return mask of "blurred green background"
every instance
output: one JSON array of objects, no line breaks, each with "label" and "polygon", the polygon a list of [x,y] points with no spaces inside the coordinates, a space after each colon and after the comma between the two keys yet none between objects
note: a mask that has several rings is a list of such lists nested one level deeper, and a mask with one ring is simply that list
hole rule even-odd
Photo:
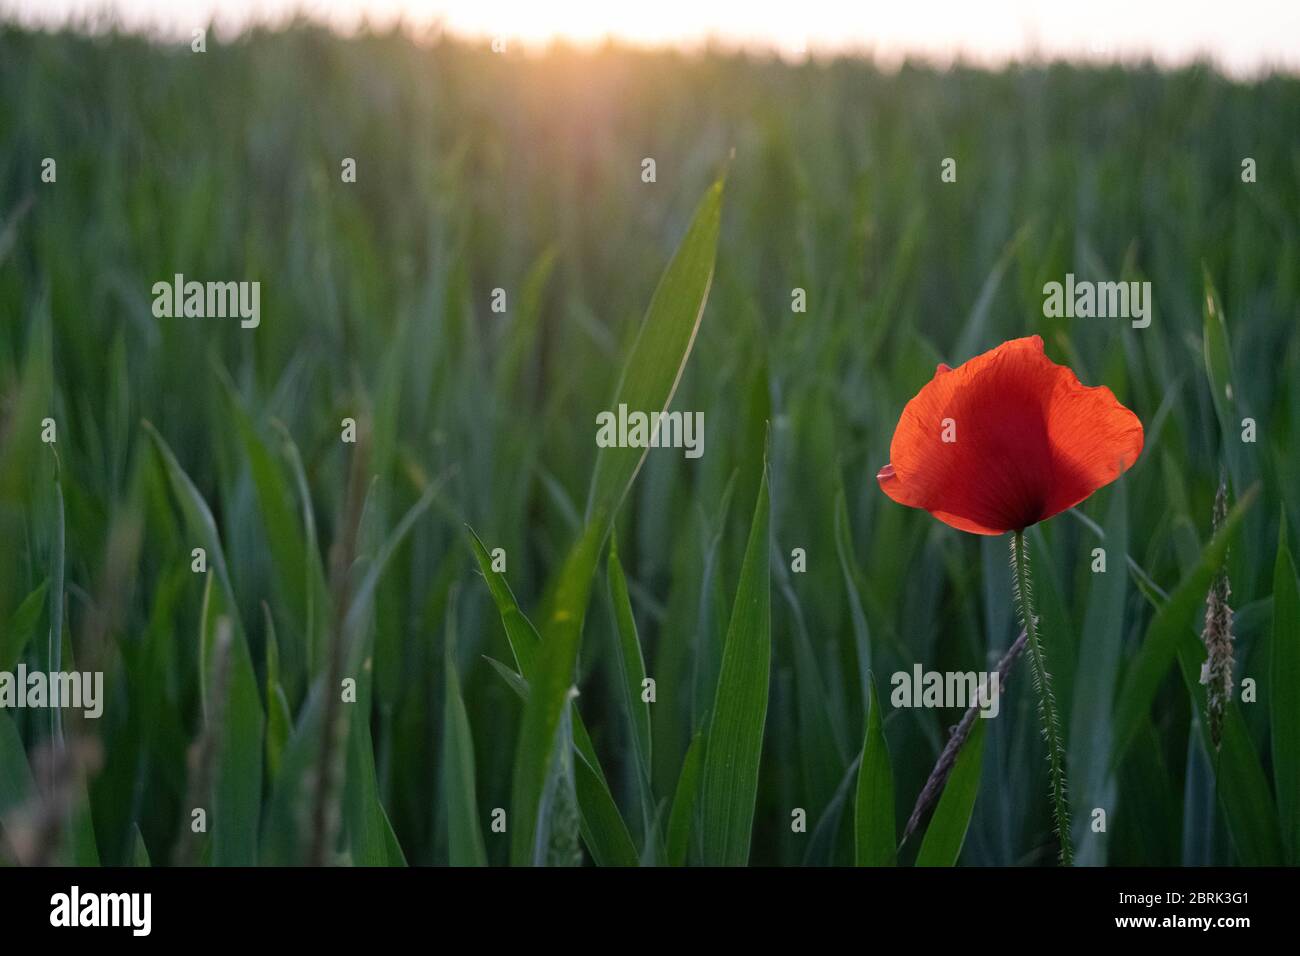
[{"label": "blurred green background", "polygon": [[[510,663],[511,650],[464,525],[509,557],[505,577],[525,614],[539,607],[582,523],[598,412],[607,408],[644,311],[697,203],[730,156],[713,286],[673,407],[705,412],[704,458],[652,450],[617,518],[617,542],[647,668],[657,685],[649,794],[640,786],[603,558],[582,633],[577,705],[639,859],[655,863],[692,733],[707,726],[770,427],[772,671],[750,861],[757,864],[850,863],[867,680],[882,697],[899,832],[959,712],[888,707],[889,675],[897,670],[990,670],[1015,635],[1006,540],[967,536],[889,501],[875,486],[899,412],[941,360],[954,365],[1008,338],[1034,333],[1087,384],[1107,384],[1145,423],[1146,450],[1125,478],[1029,534],[1043,633],[1066,731],[1079,863],[1296,863],[1294,775],[1298,686],[1274,687],[1275,645],[1300,638],[1274,610],[1275,556],[1300,483],[1300,80],[1232,83],[1209,70],[1046,66],[882,72],[857,60],[795,65],[752,57],[555,48],[529,57],[451,41],[422,46],[395,32],[343,38],[304,25],[209,44],[205,54],[118,34],[34,33],[0,25],[0,669],[74,661],[106,672],[103,719],[0,711],[0,832],[50,859],[90,863],[308,861],[319,770],[309,730],[342,592],[367,647],[360,700],[343,711],[327,859],[435,864],[476,858],[464,822],[476,818],[487,861],[507,862],[510,838],[490,829],[493,808],[509,808],[521,702],[485,656]],[[1238,706],[1245,748],[1223,765],[1198,732],[1197,704],[1170,657],[1154,656],[1152,694],[1127,715],[1121,702],[1161,610],[1201,561],[1221,467],[1233,502],[1259,484],[1229,553],[1239,677],[1257,681],[1257,701]],[[1024,660],[987,731],[977,797],[960,863],[1047,864],[1055,859],[1044,754]],[[1156,307],[1147,330],[1116,319],[1043,319],[1042,285],[1070,272],[1085,280],[1150,280]],[[234,319],[155,319],[150,288],[179,272],[192,279],[261,281],[261,327],[243,331]],[[52,732],[86,745],[87,779],[42,784]],[[212,809],[207,835],[186,836],[195,804]],[[361,422],[362,443],[340,442],[342,418]],[[1132,738],[1113,770],[1108,754],[1120,729]],[[348,571],[341,593],[329,578],[334,550]],[[190,570],[196,546],[208,547],[210,576]],[[1089,571],[1104,532],[1108,575]],[[1090,832],[1091,808],[1107,809],[1107,832]],[[423,509],[399,540],[398,521],[418,501]],[[1257,443],[1239,440],[1244,416],[1257,421]],[[44,417],[57,421],[56,445],[39,440]],[[40,181],[43,158],[57,160],[57,183]],[[957,182],[940,182],[943,158],[957,160]],[[357,182],[340,181],[343,158],[356,159]],[[791,572],[792,549],[806,549],[807,572]],[[794,288],[806,289],[807,313],[791,312]],[[1242,183],[1242,158],[1255,159],[1257,182]],[[491,311],[492,289],[506,290],[507,312]],[[1200,631],[1199,604],[1176,632]]]}]

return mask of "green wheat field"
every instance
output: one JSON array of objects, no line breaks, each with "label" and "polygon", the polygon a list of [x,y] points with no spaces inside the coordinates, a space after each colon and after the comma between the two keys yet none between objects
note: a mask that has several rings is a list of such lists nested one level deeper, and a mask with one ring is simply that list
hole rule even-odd
[{"label": "green wheat field", "polygon": [[[0,860],[12,864],[1056,865],[1047,761],[1027,659],[1011,668],[997,718],[978,720],[939,799],[904,842],[904,825],[962,709],[893,707],[894,672],[991,670],[1017,635],[1007,538],[966,535],[887,499],[875,482],[903,406],[933,374],[1016,336],[1042,335],[1048,356],[1112,391],[1145,425],[1143,455],[1123,478],[1028,533],[1042,638],[1065,734],[1075,863],[1089,865],[1300,864],[1300,603],[1292,554],[1300,524],[1300,78],[1229,81],[1208,68],[1029,65],[992,71],[618,50],[493,53],[485,44],[295,27],[209,42],[205,53],[122,34],[39,33],[0,24],[0,670],[102,672],[102,710],[0,708]],[[1234,692],[1215,748],[1200,680],[1205,597],[1221,564],[1230,578],[1235,640]],[[596,415],[612,408],[663,409],[704,413],[704,453],[596,447]],[[1043,284],[1079,278],[1151,282],[1153,319],[1044,318]],[[156,316],[152,287],[186,279],[260,282],[260,320]],[[1216,536],[1211,517],[1221,474],[1230,511]]]}]

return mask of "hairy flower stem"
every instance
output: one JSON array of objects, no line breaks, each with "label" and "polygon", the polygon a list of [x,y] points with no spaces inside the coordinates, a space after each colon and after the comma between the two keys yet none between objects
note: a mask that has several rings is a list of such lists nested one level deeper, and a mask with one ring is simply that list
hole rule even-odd
[{"label": "hairy flower stem", "polygon": [[1065,759],[1055,701],[1051,686],[1051,678],[1046,666],[1045,655],[1038,636],[1037,619],[1034,611],[1027,551],[1023,531],[1016,531],[1012,539],[1011,554],[1014,573],[1013,589],[1022,624],[1027,634],[1035,688],[1037,692],[1039,717],[1048,752],[1054,819],[1060,846],[1060,863],[1069,867],[1073,861],[1069,812],[1066,792]]}]

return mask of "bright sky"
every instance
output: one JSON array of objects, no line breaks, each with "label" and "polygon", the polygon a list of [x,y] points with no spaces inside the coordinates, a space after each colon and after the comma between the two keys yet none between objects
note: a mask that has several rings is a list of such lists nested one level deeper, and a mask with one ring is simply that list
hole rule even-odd
[{"label": "bright sky", "polygon": [[494,37],[532,46],[557,37],[591,44],[610,36],[637,44],[694,46],[711,39],[730,45],[775,49],[788,55],[849,50],[866,51],[892,63],[913,52],[947,63],[956,56],[989,63],[1033,55],[1131,59],[1150,55],[1163,64],[1183,63],[1204,53],[1229,72],[1248,75],[1276,66],[1300,73],[1300,0],[895,0],[484,0],[0,0],[0,14],[17,14],[28,22],[57,22],[66,16],[113,12],[126,24],[153,26],[179,37],[214,17],[219,26],[231,30],[251,20],[275,20],[298,10],[347,30],[366,17],[384,25],[399,17],[416,26],[438,25],[450,32],[475,37]]}]

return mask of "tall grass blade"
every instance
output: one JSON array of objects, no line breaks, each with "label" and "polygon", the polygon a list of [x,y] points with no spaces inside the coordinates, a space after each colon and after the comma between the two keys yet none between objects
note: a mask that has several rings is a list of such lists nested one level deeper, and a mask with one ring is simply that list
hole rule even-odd
[{"label": "tall grass blade", "polygon": [[1300,865],[1300,590],[1297,586],[1296,568],[1288,545],[1286,533],[1286,516],[1284,511],[1279,520],[1279,537],[1273,578],[1273,617],[1270,641],[1270,665],[1268,689],[1270,701],[1270,725],[1274,778],[1283,839],[1289,865]]},{"label": "tall grass blade", "polygon": [[[536,860],[538,817],[548,767],[552,764],[556,733],[573,682],[582,625],[601,546],[618,507],[634,479],[647,449],[608,447],[598,449],[586,514],[586,527],[573,546],[559,574],[541,630],[543,638],[535,678],[530,679],[531,692],[525,707],[516,754],[512,794],[513,818],[511,859],[518,864]],[[659,283],[626,364],[612,405],[645,412],[660,411],[668,407],[694,342],[712,278],[721,211],[722,180],[716,182],[698,206],[689,229]]]},{"label": "tall grass blade", "polygon": [[[263,776],[263,715],[256,679],[221,540],[208,505],[154,426],[144,423],[163,462],[169,482],[193,541],[204,548],[233,627],[221,744],[218,751],[212,806],[209,815],[213,865],[253,865],[259,857],[257,847]],[[174,560],[190,561],[188,551]]]},{"label": "tall grass blade", "polygon": [[455,621],[453,609],[449,608],[444,651],[445,689],[443,728],[443,790],[447,816],[449,861],[454,866],[486,866],[487,858],[479,818],[474,748],[469,719],[461,692],[455,649]]},{"label": "tall grass blade", "polygon": [[748,862],[768,701],[771,660],[769,535],[770,507],[765,463],[723,652],[701,782],[701,817],[704,862],[708,865],[744,865]]},{"label": "tall grass blade", "polygon": [[897,857],[893,775],[887,743],[883,734],[881,710],[874,683],[870,683],[867,725],[858,776],[855,804],[855,861],[857,866],[895,866]]},{"label": "tall grass blade", "polygon": [[986,731],[986,719],[977,719],[969,737],[958,756],[952,772],[926,831],[915,865],[944,867],[955,866],[960,856],[978,792]]}]

